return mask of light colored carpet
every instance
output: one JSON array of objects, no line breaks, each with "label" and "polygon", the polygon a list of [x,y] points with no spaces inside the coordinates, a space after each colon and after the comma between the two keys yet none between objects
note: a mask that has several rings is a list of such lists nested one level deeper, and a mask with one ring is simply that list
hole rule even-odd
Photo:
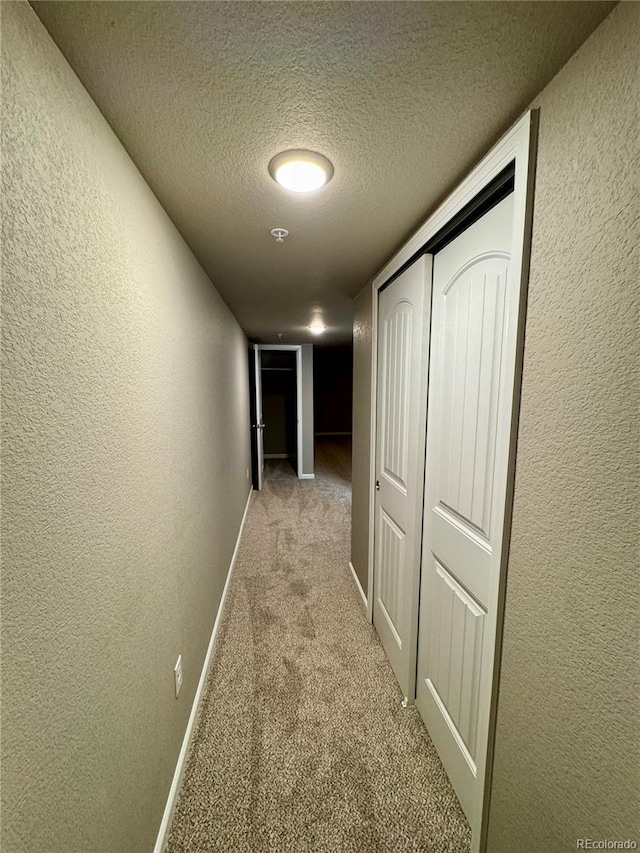
[{"label": "light colored carpet", "polygon": [[322,442],[317,448],[315,481],[298,481],[286,461],[270,462],[263,493],[254,493],[229,592],[212,665],[169,838],[168,853],[394,853],[469,853],[470,830],[416,709],[400,707],[402,697],[375,632],[368,622],[348,568],[350,535],[350,452],[348,442]]}]

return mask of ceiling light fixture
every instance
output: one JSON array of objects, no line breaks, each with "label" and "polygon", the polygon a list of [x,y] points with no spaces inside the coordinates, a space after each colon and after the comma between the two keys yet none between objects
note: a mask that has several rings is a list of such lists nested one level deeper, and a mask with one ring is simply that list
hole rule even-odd
[{"label": "ceiling light fixture", "polygon": [[330,180],[334,173],[333,165],[327,158],[316,152],[298,149],[292,149],[280,153],[273,157],[269,164],[269,172],[274,180],[285,188],[295,192],[302,193],[311,192],[318,189]]},{"label": "ceiling light fixture", "polygon": [[319,335],[326,331],[326,326],[319,322],[315,321],[307,327],[311,332],[311,333],[315,335]]}]

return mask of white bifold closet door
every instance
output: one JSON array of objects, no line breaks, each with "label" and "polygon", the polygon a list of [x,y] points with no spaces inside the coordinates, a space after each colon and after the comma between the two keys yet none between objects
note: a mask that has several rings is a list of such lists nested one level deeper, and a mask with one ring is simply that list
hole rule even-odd
[{"label": "white bifold closet door", "polygon": [[431,256],[422,256],[380,293],[378,320],[376,475],[373,620],[404,696],[412,700],[415,694],[418,600],[420,561],[426,410],[426,394],[431,265]]},{"label": "white bifold closet door", "polygon": [[432,330],[425,479],[424,528],[421,580],[416,702],[474,831],[479,825],[486,760],[497,613],[497,595],[503,546],[519,304],[519,276],[510,276],[513,212],[512,193],[433,257]]}]

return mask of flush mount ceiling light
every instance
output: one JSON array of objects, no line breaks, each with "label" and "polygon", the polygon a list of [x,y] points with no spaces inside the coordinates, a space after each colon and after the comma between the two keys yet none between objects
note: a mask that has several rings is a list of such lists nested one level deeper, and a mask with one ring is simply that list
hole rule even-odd
[{"label": "flush mount ceiling light", "polygon": [[269,164],[269,172],[275,181],[285,188],[295,192],[303,193],[315,191],[325,184],[332,178],[334,171],[333,166],[329,160],[319,153],[305,150],[295,149],[282,152],[273,157]]},{"label": "flush mount ceiling light", "polygon": [[326,326],[320,322],[314,321],[308,328],[312,334],[316,335],[320,335],[326,331]]}]

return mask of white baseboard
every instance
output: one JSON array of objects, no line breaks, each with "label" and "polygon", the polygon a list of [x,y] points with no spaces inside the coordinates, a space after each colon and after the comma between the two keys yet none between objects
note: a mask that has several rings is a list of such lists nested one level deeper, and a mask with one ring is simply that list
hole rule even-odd
[{"label": "white baseboard", "polygon": [[212,655],[237,554],[253,491],[251,490],[248,497],[231,560],[226,580],[201,673],[174,774],[163,816],[154,848],[153,853],[163,853],[167,842],[169,829],[181,784],[191,740],[211,661]]},{"label": "white baseboard", "polygon": [[367,599],[364,592],[359,579],[350,560],[349,563],[349,567],[351,572],[357,588],[361,596],[364,607],[366,613],[368,613],[368,604]]},{"label": "white baseboard", "polygon": [[299,477],[299,479],[315,479],[315,474],[300,474]]}]

